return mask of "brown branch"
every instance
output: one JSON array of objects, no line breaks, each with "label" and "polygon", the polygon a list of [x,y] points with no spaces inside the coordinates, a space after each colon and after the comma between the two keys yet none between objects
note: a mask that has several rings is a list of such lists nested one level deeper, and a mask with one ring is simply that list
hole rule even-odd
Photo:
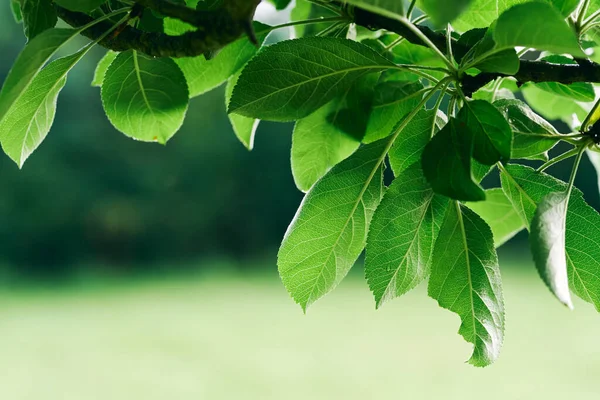
[{"label": "brown branch", "polygon": [[[138,4],[189,23],[195,26],[198,30],[178,36],[171,36],[161,33],[144,32],[135,28],[128,26],[115,37],[110,37],[100,42],[102,46],[115,51],[137,50],[151,56],[162,57],[192,57],[218,50],[247,34],[252,38],[253,34],[251,24],[255,9],[261,0],[251,0],[244,2],[233,0],[226,0],[222,8],[214,11],[200,11],[164,0],[137,0]],[[73,12],[55,5],[59,17],[68,24],[74,27],[80,27],[91,22],[93,18],[83,13]],[[112,26],[112,22],[101,22],[84,31],[83,35],[93,40],[97,39]]]},{"label": "brown branch", "polygon": [[[566,84],[578,82],[600,82],[600,65],[586,60],[582,61],[577,65],[554,64],[542,61],[533,61],[521,60],[519,71],[513,77],[521,84],[528,82],[558,82]],[[399,21],[376,14],[356,7],[353,11],[355,23],[371,29],[384,29],[398,34],[406,38],[410,42],[417,45],[426,46],[420,38]],[[508,75],[498,73],[482,73],[476,76],[465,76],[461,84],[467,95],[471,95],[475,91],[497,78]],[[428,37],[442,52],[447,52],[446,35],[432,31],[428,27],[418,26],[422,33]],[[452,47],[455,54],[464,54],[470,49],[453,40]]]}]

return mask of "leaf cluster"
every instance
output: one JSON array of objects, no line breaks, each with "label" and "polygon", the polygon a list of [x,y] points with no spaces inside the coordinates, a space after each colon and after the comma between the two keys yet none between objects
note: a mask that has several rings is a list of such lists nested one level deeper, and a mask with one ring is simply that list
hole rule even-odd
[{"label": "leaf cluster", "polygon": [[[574,188],[574,178],[584,152],[599,166],[596,150],[600,139],[600,108],[596,99],[596,81],[576,81],[560,74],[538,74],[528,81],[521,80],[524,65],[565,72],[570,67],[590,70],[599,50],[600,2],[596,0],[412,0],[296,0],[291,11],[292,21],[274,27],[239,18],[246,34],[218,50],[193,57],[156,58],[135,49],[108,52],[98,65],[92,84],[101,88],[102,103],[108,119],[119,131],[136,140],[165,144],[181,128],[190,99],[224,84],[231,127],[244,146],[251,150],[259,121],[294,121],[291,164],[296,186],[306,194],[284,237],[278,255],[278,267],[284,285],[303,310],[339,285],[364,250],[366,279],[378,307],[427,280],[429,296],[461,318],[459,333],[474,346],[469,362],[476,366],[488,366],[498,357],[504,336],[504,307],[501,276],[496,249],[522,229],[528,230],[534,262],[542,281],[560,302],[571,308],[573,294],[600,309],[600,278],[599,214],[585,203],[581,192]],[[251,16],[255,9],[242,0],[135,1],[97,0],[10,0],[29,40],[5,81],[0,94],[0,142],[5,153],[21,167],[48,134],[54,118],[57,98],[73,66],[96,44],[114,40],[126,29],[175,37],[199,34],[204,12]],[[107,23],[109,27],[76,53],[54,60],[56,52],[75,37]],[[571,180],[563,182],[544,172],[549,166],[574,157]],[[72,28],[56,28],[57,16],[66,11],[83,14],[89,22]],[[280,41],[266,38],[276,29],[290,29],[293,39]],[[481,180],[489,174],[499,175],[501,186],[484,190]],[[572,149],[550,159],[548,151],[563,141]],[[563,120],[571,130],[560,134],[548,120]],[[290,0],[273,0],[277,10],[292,6]],[[385,168],[390,168],[394,179],[387,185],[383,180]],[[523,159],[541,164],[537,170],[521,164]],[[368,20],[387,23],[387,30]],[[205,34],[203,41],[221,42]]]}]

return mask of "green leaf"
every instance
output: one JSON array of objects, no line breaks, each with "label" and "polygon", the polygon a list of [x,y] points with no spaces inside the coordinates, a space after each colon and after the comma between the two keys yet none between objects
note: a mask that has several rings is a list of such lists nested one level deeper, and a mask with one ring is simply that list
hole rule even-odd
[{"label": "green leaf", "polygon": [[468,6],[472,0],[418,0],[417,4],[425,13],[429,15],[434,24],[440,26],[452,21],[458,17]]},{"label": "green leaf", "polygon": [[[257,52],[257,48],[246,36],[225,47],[213,58],[208,60],[203,56],[189,58],[177,58],[175,61],[183,72],[188,83],[190,93],[190,97],[195,97],[205,93],[219,86],[224,83],[244,66]],[[256,35],[261,44],[267,36],[267,26],[262,24],[256,24],[255,28],[257,32],[264,31]]]},{"label": "green leaf", "polygon": [[431,297],[438,301],[439,305],[459,315],[462,321],[459,332],[466,341],[475,345],[469,363],[479,367],[490,365],[497,359],[503,342],[504,328],[504,308],[500,272],[491,230],[476,213],[454,201],[448,209],[434,248],[431,275],[429,281],[428,292]]},{"label": "green leaf", "polygon": [[501,112],[509,123],[513,133],[512,158],[517,159],[521,158],[523,159],[548,160],[548,150],[552,149],[561,139],[561,137],[553,126],[537,114],[532,111],[527,104],[519,100],[513,99],[502,99],[493,103]]},{"label": "green leaf", "polygon": [[366,133],[363,142],[369,143],[383,138],[393,133],[393,129],[401,119],[416,107],[422,99],[424,86],[420,82],[400,81],[388,81],[378,84],[375,88],[375,93],[373,102],[373,106],[367,127]]},{"label": "green leaf", "polygon": [[117,57],[118,53],[111,50],[109,50],[98,63],[94,75],[91,85],[94,87],[101,87],[106,73],[110,65],[114,60]]},{"label": "green leaf", "polygon": [[535,1],[516,5],[506,11],[499,17],[493,35],[498,48],[512,48],[517,46],[530,47],[540,50],[544,50],[560,54],[565,53],[580,57],[586,57],[580,47],[575,33],[565,21],[561,13],[551,5],[544,2]]},{"label": "green leaf", "polygon": [[[313,5],[307,0],[296,0],[295,5],[290,14],[290,20],[295,21],[300,21],[309,19],[313,10]],[[301,37],[305,34],[306,30],[306,25],[303,24],[294,26],[295,34],[296,37]]]},{"label": "green leaf", "polygon": [[351,4],[374,13],[385,16],[391,18],[396,18],[404,15],[404,9],[402,1],[394,0],[346,0],[347,4]]},{"label": "green leaf", "polygon": [[455,29],[464,32],[474,28],[487,28],[507,9],[514,5],[526,2],[531,0],[472,0],[467,8],[452,24]]},{"label": "green leaf", "polygon": [[307,117],[298,121],[295,126],[292,138],[292,144],[291,161],[293,177],[297,187],[302,191],[306,191],[332,167],[352,154],[359,146],[360,142],[335,127],[328,119],[329,115],[339,110],[339,101],[333,101]]},{"label": "green leaf", "polygon": [[182,125],[188,105],[188,91],[185,79],[181,71],[172,59],[164,58],[152,58],[131,50],[119,54],[108,68],[102,86],[101,92],[104,109],[110,121],[115,127],[126,135],[138,140],[165,144],[177,131]]},{"label": "green leaf", "polygon": [[56,4],[69,10],[87,13],[97,8],[108,0],[53,0]]},{"label": "green leaf", "polygon": [[76,53],[53,61],[35,77],[2,120],[0,124],[0,142],[5,153],[21,168],[26,160],[41,143],[45,138],[53,122],[55,114],[57,97],[66,82],[66,77],[71,68],[86,54],[90,47],[88,46]]},{"label": "green leaf", "polygon": [[499,99],[515,99],[514,93],[519,90],[515,80],[511,78],[497,78],[473,93],[472,98],[474,99],[487,101],[491,103]]},{"label": "green leaf", "polygon": [[0,94],[0,122],[23,95],[25,93],[44,65],[56,52],[60,47],[78,34],[79,30],[67,29],[49,29],[28,43],[18,56],[3,84]]},{"label": "green leaf", "polygon": [[382,201],[375,213],[370,227],[366,246],[365,273],[369,286],[375,297],[377,308],[385,302],[406,293],[425,279],[429,274],[433,249],[449,200],[435,194],[425,179],[418,163],[408,168],[397,177],[386,192]]},{"label": "green leaf", "polygon": [[394,143],[388,155],[390,165],[395,176],[399,176],[402,172],[421,158],[424,149],[429,142],[432,136],[439,130],[439,126],[444,124],[440,117],[436,117],[433,110],[420,110],[411,120],[402,131]]},{"label": "green leaf", "polygon": [[546,0],[553,4],[555,8],[559,11],[564,18],[568,17],[572,13],[573,13],[579,4],[581,0]]},{"label": "green leaf", "polygon": [[486,31],[485,35],[480,39],[462,59],[461,65],[471,65],[471,68],[476,68],[484,72],[496,72],[511,75],[516,74],[520,67],[519,57],[514,49],[507,49],[499,52],[494,49],[496,45],[493,38],[493,30],[491,28]]},{"label": "green leaf", "polygon": [[[581,192],[577,189],[573,188],[567,209],[565,242],[568,277],[570,288],[580,298],[593,304],[598,312],[600,309],[600,215],[586,203]],[[515,209],[528,228],[533,219],[536,211],[537,204],[541,202],[544,197],[553,192],[562,192],[566,190],[567,184],[549,175],[537,172],[531,168],[522,165],[508,164],[501,173],[502,189],[511,201]]]},{"label": "green leaf", "polygon": [[[398,64],[409,64],[433,67],[446,67],[435,52],[426,47],[413,44],[406,40],[392,48],[393,61]],[[418,81],[422,78],[414,73],[402,70],[391,70],[385,72],[388,80],[396,80],[405,81],[407,80]],[[398,38],[397,36],[388,35],[382,39],[386,39],[384,43],[388,45]],[[444,72],[428,71],[431,75],[441,80],[444,76]]]},{"label": "green leaf", "polygon": [[486,165],[492,165],[499,161],[511,159],[512,136],[512,132],[508,123],[502,114],[491,103],[481,100],[466,101],[458,115],[458,128],[464,131],[463,135],[468,134],[472,136],[473,142],[473,157],[478,161]]},{"label": "green leaf", "polygon": [[14,18],[17,23],[21,23],[23,20],[23,16],[21,10],[21,8],[23,0],[10,0],[11,9]]},{"label": "green leaf", "polygon": [[[455,29],[462,32],[475,28],[487,28],[507,9],[515,5],[532,1],[533,0],[472,0],[467,8],[452,24]],[[573,2],[577,6],[580,0],[540,0],[554,5],[559,10],[563,17],[567,17],[570,13],[568,8],[573,7]]]},{"label": "green leaf", "polygon": [[544,196],[539,203],[531,223],[530,241],[531,249],[536,267],[542,279],[554,295],[564,304],[572,309],[573,307],[570,294],[567,272],[565,244],[566,217],[569,197],[567,192],[555,192]]},{"label": "green leaf", "polygon": [[542,82],[533,84],[538,88],[546,92],[570,99],[585,102],[591,102],[595,100],[595,93],[593,85],[589,83],[580,82],[571,84],[568,85],[556,82]]},{"label": "green leaf", "polygon": [[[228,117],[235,134],[240,141],[248,150],[252,150],[254,145],[254,139],[256,131],[261,120],[250,118],[235,114],[229,114]],[[225,92],[226,106],[228,106],[235,86],[240,74],[238,73],[229,79]]]},{"label": "green leaf", "polygon": [[278,254],[278,264],[279,272],[285,286],[294,299],[304,310],[315,301],[333,289],[345,276],[363,250],[371,218],[383,194],[383,163],[390,139],[386,139],[362,147],[352,156],[339,164],[313,186],[304,199],[285,235]]},{"label": "green leaf", "polygon": [[366,73],[380,71],[394,65],[392,63],[366,46],[350,40],[325,37],[318,38],[306,38],[284,41],[268,47],[261,51],[244,69],[232,96],[229,111],[243,115],[267,120],[286,121],[301,119],[312,113],[338,95],[342,94],[358,78]]},{"label": "green leaf", "polygon": [[543,90],[531,83],[526,83],[521,88],[523,96],[528,104],[537,112],[545,118],[549,120],[562,120],[574,129],[584,120],[588,113],[588,110],[578,102]]},{"label": "green leaf", "polygon": [[291,2],[291,0],[269,0],[270,2],[274,4],[277,10],[282,10],[286,8]]},{"label": "green leaf", "polygon": [[43,32],[51,28],[54,28],[58,20],[56,12],[51,0],[23,0],[22,6],[21,8],[24,25],[25,35],[30,41]]},{"label": "green leaf", "polygon": [[495,247],[498,248],[512,238],[519,232],[525,228],[525,225],[500,187],[484,191],[486,192],[486,201],[468,203],[465,205],[478,214],[491,228],[493,234]]},{"label": "green leaf", "polygon": [[459,122],[455,119],[451,119],[433,138],[427,145],[424,150],[421,158],[423,171],[425,176],[435,192],[457,200],[470,201],[480,201],[485,200],[485,194],[483,190],[475,181],[471,171],[472,165],[471,155],[473,151],[473,139],[471,135],[465,134],[464,130],[459,131]]}]

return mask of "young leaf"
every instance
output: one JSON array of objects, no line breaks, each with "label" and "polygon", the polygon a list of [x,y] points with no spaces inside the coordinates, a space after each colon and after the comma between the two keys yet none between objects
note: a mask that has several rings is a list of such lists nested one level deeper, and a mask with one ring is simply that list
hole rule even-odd
[{"label": "young leaf", "polygon": [[451,120],[437,133],[424,149],[421,160],[424,174],[435,192],[457,200],[470,201],[480,201],[485,200],[485,194],[483,190],[474,180],[471,170],[473,146],[473,137],[457,127],[459,123],[455,118]]},{"label": "young leaf", "polygon": [[74,65],[86,54],[90,47],[89,46],[76,53],[53,61],[35,77],[0,123],[0,142],[5,153],[21,168],[26,160],[41,143],[49,131],[54,119],[58,94],[65,85],[67,74]]},{"label": "young leaf", "polygon": [[569,197],[566,192],[555,192],[544,196],[538,205],[531,223],[530,236],[531,249],[536,267],[542,279],[557,298],[564,304],[572,309],[573,307],[569,290],[566,259],[565,242],[566,219]]},{"label": "young leaf", "polygon": [[416,286],[429,275],[432,252],[449,200],[435,194],[425,179],[418,163],[408,168],[397,177],[386,192],[382,201],[375,213],[370,227],[366,246],[365,273],[369,286],[375,297],[377,307],[395,297],[400,296]]},{"label": "young leaf", "polygon": [[440,306],[458,314],[462,321],[459,332],[466,341],[475,345],[469,363],[481,367],[489,365],[497,359],[503,342],[504,326],[504,308],[500,272],[491,230],[477,214],[455,201],[449,207],[434,247],[431,274],[428,287],[428,294],[438,302]]},{"label": "young leaf", "polygon": [[[462,66],[467,64],[484,72],[497,72],[510,75],[515,74],[519,70],[520,64],[519,58],[514,49],[508,49],[498,52],[494,51],[495,43],[493,39],[493,28],[488,28],[483,36],[476,44],[464,43],[474,39],[470,36],[479,36],[483,29],[479,29],[465,33],[458,42],[471,47],[471,50],[460,60]],[[466,36],[466,40],[462,38]]]},{"label": "young leaf", "polygon": [[54,28],[58,20],[56,12],[51,0],[23,0],[22,6],[21,8],[24,25],[25,35],[30,41],[43,32],[51,28]]},{"label": "young leaf", "polygon": [[492,105],[488,102],[480,100],[466,101],[458,115],[458,127],[464,131],[463,135],[471,135],[473,140],[473,157],[478,161],[486,165],[492,165],[499,161],[511,159],[512,136],[512,132],[508,123],[502,114]]},{"label": "young leaf", "polygon": [[[235,134],[242,144],[249,150],[253,149],[255,133],[261,120],[246,117],[235,114],[229,114],[228,117]],[[229,79],[225,91],[226,107],[228,107],[233,91],[240,74],[238,73]]]},{"label": "young leaf", "polygon": [[[189,87],[190,97],[195,97],[205,93],[221,85],[242,68],[257,52],[257,48],[246,36],[223,48],[213,59],[206,60],[205,56],[178,58],[174,61],[179,65],[185,76]],[[257,37],[261,44],[267,36],[266,25],[257,23],[254,28],[258,32]]]},{"label": "young leaf", "polygon": [[415,108],[423,98],[423,85],[417,82],[403,81],[387,81],[379,84],[375,87],[375,92],[371,114],[368,122],[367,129],[363,142],[368,143],[373,142],[392,134],[394,126],[407,114]]},{"label": "young leaf", "polygon": [[548,160],[548,150],[552,149],[561,139],[559,134],[553,126],[537,114],[532,111],[527,104],[519,100],[513,99],[503,99],[493,102],[507,120],[513,133],[513,141],[511,155],[512,159],[517,159],[521,158],[526,159]]},{"label": "young leaf", "polygon": [[509,240],[519,232],[525,228],[525,224],[521,219],[504,193],[501,188],[493,188],[485,191],[487,200],[479,202],[467,203],[466,205],[480,216],[490,227],[493,234],[495,247],[498,248]]},{"label": "young leaf", "polygon": [[69,10],[87,13],[97,8],[108,0],[53,0],[56,4]]},{"label": "young leaf", "polygon": [[575,33],[565,21],[562,15],[552,5],[545,2],[535,1],[516,5],[506,11],[499,17],[493,35],[498,48],[512,48],[518,46],[529,47],[561,54],[566,53],[579,57],[586,57],[580,47]]},{"label": "young leaf", "polygon": [[98,63],[95,71],[93,79],[91,85],[94,87],[101,87],[106,73],[110,65],[114,60],[117,57],[118,53],[113,51],[109,50]]},{"label": "young leaf", "polygon": [[285,235],[278,254],[278,266],[280,275],[285,286],[294,299],[304,310],[315,301],[333,289],[342,280],[363,250],[371,218],[383,194],[383,163],[390,139],[386,139],[362,147],[352,156],[339,164],[313,186],[304,199]]},{"label": "young leaf", "polygon": [[[581,192],[574,187],[567,208],[565,243],[569,285],[572,291],[581,298],[593,304],[598,312],[600,309],[600,215],[586,203]],[[566,190],[567,184],[546,174],[537,172],[533,169],[522,165],[509,164],[501,172],[502,189],[511,201],[515,209],[528,228],[535,215],[536,206],[544,197],[553,192],[562,192]]]},{"label": "young leaf", "polygon": [[119,54],[108,68],[102,86],[101,94],[104,108],[109,119],[114,126],[126,135],[138,140],[165,144],[177,131],[181,127],[188,105],[188,91],[186,82],[182,72],[172,59],[164,58],[152,58],[131,50]]},{"label": "young leaf", "polygon": [[415,116],[406,126],[395,141],[388,155],[391,168],[395,176],[399,176],[404,170],[421,158],[424,148],[429,142],[433,134],[437,133],[440,122],[440,116],[436,117],[433,110],[421,110]]},{"label": "young leaf", "polygon": [[38,36],[34,39],[29,41],[17,58],[3,84],[0,94],[0,123],[9,111],[19,100],[27,90],[44,65],[56,52],[59,48],[79,33],[79,30],[67,29],[49,29]]},{"label": "young leaf", "polygon": [[298,121],[295,126],[292,138],[291,162],[293,176],[297,187],[303,191],[308,191],[316,181],[322,177],[329,169],[352,154],[359,146],[360,142],[336,127],[336,121],[340,116],[344,102],[336,99],[305,118]]},{"label": "young leaf", "polygon": [[301,119],[312,113],[338,95],[342,94],[355,80],[364,74],[383,70],[393,65],[392,63],[366,46],[350,40],[325,37],[318,38],[306,38],[284,41],[268,47],[261,51],[244,69],[232,96],[229,111],[243,115],[267,120],[286,121]]}]

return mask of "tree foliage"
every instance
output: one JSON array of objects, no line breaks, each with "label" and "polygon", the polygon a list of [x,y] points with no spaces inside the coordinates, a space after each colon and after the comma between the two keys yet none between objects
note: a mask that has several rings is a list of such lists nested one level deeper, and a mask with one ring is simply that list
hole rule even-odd
[{"label": "tree foliage", "polygon": [[[57,99],[73,66],[96,44],[109,50],[99,63],[92,84],[99,87],[106,116],[117,129],[133,139],[164,144],[180,129],[191,97],[198,96],[224,83],[232,129],[245,147],[251,150],[259,121],[295,121],[291,159],[295,183],[306,195],[284,237],[278,256],[279,273],[286,288],[303,310],[336,287],[366,248],[365,275],[378,307],[427,280],[429,296],[461,318],[459,333],[474,346],[469,362],[484,367],[498,358],[504,335],[504,311],[501,276],[496,249],[524,228],[530,231],[531,252],[541,279],[559,301],[572,308],[572,293],[600,309],[599,214],[586,204],[573,182],[582,156],[587,153],[595,166],[600,138],[600,102],[594,103],[600,78],[600,12],[597,0],[412,0],[272,0],[277,9],[291,8],[292,21],[271,27],[252,20],[260,0],[86,0],[10,0],[16,20],[22,22],[28,41],[4,82],[0,96],[0,143],[5,153],[21,167],[47,136],[54,119]],[[571,179],[564,183],[544,172],[550,165],[574,157]],[[77,35],[89,37],[91,42],[75,53],[57,59],[55,55]],[[279,29],[290,29],[297,38],[273,43],[270,33]],[[489,174],[499,175],[501,187],[483,190],[481,180]],[[572,148],[551,159],[548,152],[561,141]],[[561,119],[571,130],[560,134],[547,120]],[[384,179],[384,170],[390,166],[394,178],[389,185]],[[522,159],[542,163],[537,169],[522,165]],[[56,28],[59,18],[72,28]]]}]

